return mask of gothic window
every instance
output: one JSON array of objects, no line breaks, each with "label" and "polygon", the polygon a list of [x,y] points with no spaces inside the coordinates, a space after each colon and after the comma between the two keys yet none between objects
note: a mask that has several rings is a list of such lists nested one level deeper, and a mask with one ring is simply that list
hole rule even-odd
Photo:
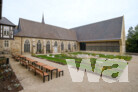
[{"label": "gothic window", "polygon": [[76,51],[77,47],[76,44],[74,44],[74,48]]},{"label": "gothic window", "polygon": [[50,42],[48,41],[46,45],[46,51],[47,53],[50,52]]},{"label": "gothic window", "polygon": [[62,41],[61,46],[61,50],[64,50],[64,45]]},{"label": "gothic window", "polygon": [[41,44],[40,39],[37,43],[37,52],[41,53]]},{"label": "gothic window", "polygon": [[26,40],[24,44],[24,52],[30,52],[30,44],[29,40]]},{"label": "gothic window", "polygon": [[58,46],[57,41],[55,41],[54,46]]},{"label": "gothic window", "polygon": [[71,50],[71,46],[69,42],[68,46],[68,50]]}]

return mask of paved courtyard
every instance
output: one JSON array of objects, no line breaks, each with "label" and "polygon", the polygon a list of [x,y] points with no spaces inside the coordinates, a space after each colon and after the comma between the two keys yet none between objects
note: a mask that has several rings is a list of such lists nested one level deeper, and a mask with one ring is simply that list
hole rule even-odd
[{"label": "paved courtyard", "polygon": [[58,78],[55,78],[55,75],[53,79],[44,83],[42,81],[42,77],[38,75],[36,76],[34,76],[34,73],[30,71],[29,71],[18,62],[14,61],[11,57],[10,62],[10,63],[16,75],[20,81],[24,89],[20,92],[137,92],[138,88],[138,56],[133,56],[133,57],[128,66],[128,74],[129,82],[123,83],[119,82],[111,83],[104,82],[103,80],[99,80],[101,81],[96,83],[92,82],[88,82],[87,76],[85,72],[85,74],[83,82],[77,83],[72,82],[72,81],[67,65],[61,65],[51,62],[47,61],[47,60],[36,58],[29,55],[25,55],[28,57],[40,61],[38,62],[42,62],[51,66],[59,68],[64,70],[65,75]]}]

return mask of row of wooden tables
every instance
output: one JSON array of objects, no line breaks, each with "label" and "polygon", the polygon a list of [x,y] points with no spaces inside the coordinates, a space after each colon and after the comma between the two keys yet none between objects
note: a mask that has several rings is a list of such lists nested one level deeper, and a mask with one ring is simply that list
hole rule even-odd
[{"label": "row of wooden tables", "polygon": [[31,64],[36,66],[40,68],[38,69],[44,70],[44,68],[46,72],[50,71],[51,76],[51,80],[53,76],[53,72],[56,71],[56,79],[58,76],[58,68],[53,67],[45,64],[32,59],[26,57],[22,55],[17,55],[21,58],[19,59],[22,60],[24,59],[29,63],[27,64],[31,63]]}]

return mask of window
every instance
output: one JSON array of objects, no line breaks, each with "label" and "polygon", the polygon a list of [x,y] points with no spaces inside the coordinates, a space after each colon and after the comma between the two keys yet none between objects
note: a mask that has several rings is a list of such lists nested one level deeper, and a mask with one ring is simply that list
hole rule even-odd
[{"label": "window", "polygon": [[71,46],[69,42],[68,46],[68,50],[71,50]]},{"label": "window", "polygon": [[46,45],[46,52],[49,53],[50,53],[50,42],[48,41]]},{"label": "window", "polygon": [[29,40],[26,40],[24,44],[24,52],[30,52],[30,44]]},{"label": "window", "polygon": [[4,45],[5,47],[9,47],[9,41],[5,40]]},{"label": "window", "polygon": [[55,41],[54,46],[58,46],[57,41]]},{"label": "window", "polygon": [[62,41],[61,46],[61,50],[64,50],[64,45]]},{"label": "window", "polygon": [[9,35],[9,27],[8,26],[4,26],[4,35],[7,35],[5,36]]},{"label": "window", "polygon": [[41,53],[41,44],[40,39],[37,44],[37,52],[40,53]]},{"label": "window", "polygon": [[74,48],[76,51],[77,47],[76,44],[74,42]]}]

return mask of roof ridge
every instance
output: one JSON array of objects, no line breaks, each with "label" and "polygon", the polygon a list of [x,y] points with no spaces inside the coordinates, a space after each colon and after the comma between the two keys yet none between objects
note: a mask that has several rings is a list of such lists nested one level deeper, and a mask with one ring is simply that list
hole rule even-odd
[{"label": "roof ridge", "polygon": [[64,29],[68,31],[70,31],[70,29],[65,28],[53,25],[45,23],[45,24],[42,23],[37,21],[30,20],[22,18],[19,18],[20,21],[20,19],[23,20],[33,22],[40,24],[51,26],[54,27]]},{"label": "roof ridge", "polygon": [[69,29],[73,29],[86,26],[99,23],[111,20],[117,19],[122,17],[123,19],[123,16],[119,16],[121,17],[117,17],[104,20],[92,23],[82,25],[77,27],[71,28]]}]

